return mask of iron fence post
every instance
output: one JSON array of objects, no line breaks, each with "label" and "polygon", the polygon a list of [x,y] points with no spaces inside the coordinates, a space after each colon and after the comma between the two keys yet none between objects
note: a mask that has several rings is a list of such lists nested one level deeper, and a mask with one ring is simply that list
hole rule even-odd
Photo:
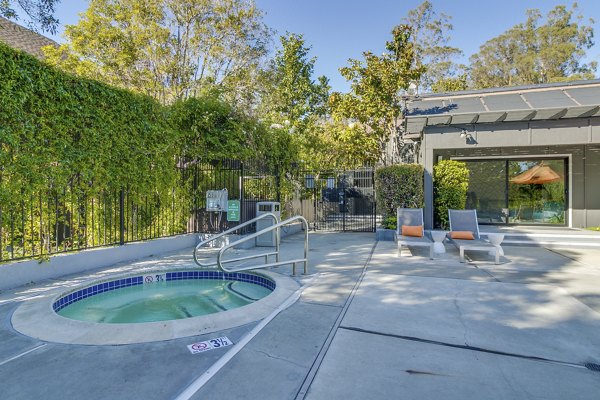
[{"label": "iron fence post", "polygon": [[276,200],[277,202],[281,202],[281,178],[280,174],[281,172],[278,164],[275,168],[276,189]]},{"label": "iron fence post", "polygon": [[119,193],[119,213],[120,213],[119,217],[120,231],[120,245],[124,245],[125,241],[124,237],[125,233],[125,228],[124,223],[125,225],[124,212],[124,191],[122,188]]}]

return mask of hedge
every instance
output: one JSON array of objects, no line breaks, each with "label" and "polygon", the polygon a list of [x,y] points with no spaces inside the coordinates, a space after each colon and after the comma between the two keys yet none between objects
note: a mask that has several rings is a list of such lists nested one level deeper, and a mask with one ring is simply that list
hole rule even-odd
[{"label": "hedge", "polygon": [[418,208],[423,207],[424,199],[424,190],[423,181],[424,171],[422,166],[417,164],[399,164],[380,168],[376,170],[375,177],[375,184],[378,212],[389,222],[384,225],[389,228],[395,228],[393,220],[396,214],[397,207],[410,208]]},{"label": "hedge", "polygon": [[122,188],[127,185],[144,188],[169,180],[174,175],[173,161],[176,150],[173,145],[176,141],[175,132],[167,122],[167,109],[148,97],[115,88],[98,82],[69,75],[49,66],[22,52],[16,51],[0,43],[0,136],[2,175],[1,201],[5,202],[26,191],[35,191],[50,182],[56,187],[77,182],[87,186],[93,180],[93,187],[99,190]]},{"label": "hedge", "polygon": [[[103,245],[100,236],[108,228],[109,242],[114,240],[114,225],[119,223],[116,211],[120,205],[110,199],[126,196],[128,214],[135,215],[135,230],[142,232],[152,228],[152,221],[169,221],[168,230],[151,232],[155,236],[181,233],[187,226],[187,215],[175,216],[175,209],[192,210],[192,189],[198,183],[182,170],[182,166],[197,165],[196,161],[227,157],[244,161],[249,158],[272,162],[269,146],[283,147],[277,154],[286,153],[287,136],[268,130],[256,120],[239,115],[215,94],[165,107],[147,96],[112,87],[100,82],[71,75],[46,64],[27,54],[0,43],[0,245],[0,261],[25,255],[24,247],[29,247],[31,253],[56,251],[60,243],[84,241],[85,246]],[[31,237],[44,243],[42,250]]]},{"label": "hedge", "polygon": [[468,185],[469,185],[469,172],[466,163],[452,160],[443,160],[434,166],[434,175],[435,219],[437,224],[443,229],[448,229],[448,209],[464,209],[466,205]]}]

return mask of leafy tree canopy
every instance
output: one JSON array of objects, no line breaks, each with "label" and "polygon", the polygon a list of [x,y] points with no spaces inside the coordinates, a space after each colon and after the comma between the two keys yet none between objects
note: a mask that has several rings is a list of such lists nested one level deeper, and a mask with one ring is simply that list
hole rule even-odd
[{"label": "leafy tree canopy", "polygon": [[281,47],[272,63],[272,67],[274,74],[275,90],[271,98],[274,112],[293,121],[305,120],[311,114],[322,116],[326,113],[325,109],[329,92],[328,79],[324,76],[319,76],[315,82],[313,78],[314,68],[316,57],[309,58],[310,47],[306,46],[303,36],[289,32],[280,38]]},{"label": "leafy tree canopy", "polygon": [[305,45],[304,36],[288,32],[286,35],[280,37],[281,46],[277,51],[276,55],[268,67],[263,73],[262,104],[261,112],[272,124],[284,126],[290,125],[292,130],[299,130],[298,134],[302,134],[315,118],[323,117],[327,112],[326,107],[330,89],[328,79],[322,75],[315,80],[313,76],[316,57],[309,58],[310,47]]},{"label": "leafy tree canopy", "polygon": [[322,126],[325,118],[328,113],[329,81],[325,76],[314,77],[315,57],[310,57],[310,46],[307,46],[302,35],[288,32],[280,38],[280,47],[266,69],[262,72],[261,101],[258,113],[272,128],[288,135],[299,152],[298,156],[311,165],[327,147],[324,142],[330,142],[332,137],[326,137]]},{"label": "leafy tree canopy", "polygon": [[499,36],[490,40],[480,47],[480,51],[471,57],[471,79],[474,88],[481,88],[528,84],[537,84],[556,81],[593,78],[597,63],[581,63],[586,51],[593,45],[593,20],[589,19],[589,25],[585,24],[581,15],[577,15],[577,6],[575,3],[570,10],[564,5],[557,6],[549,12],[544,21],[538,9],[528,10],[526,22],[515,26]]},{"label": "leafy tree canopy", "polygon": [[[383,149],[388,141],[392,140],[392,153],[389,160],[382,151],[380,161],[385,163],[398,162],[404,145],[399,134],[402,121],[401,108],[403,100],[402,93],[407,90],[411,82],[419,81],[425,67],[416,65],[414,45],[411,39],[411,28],[407,25],[399,25],[392,30],[392,40],[386,43],[386,52],[380,56],[375,55],[370,52],[363,53],[364,61],[349,59],[349,66],[340,69],[342,76],[351,82],[351,92],[346,94],[333,93],[329,100],[335,117],[338,121],[345,120],[360,124],[366,134],[377,141],[379,149]],[[362,146],[359,141],[356,146]]]},{"label": "leafy tree canopy", "polygon": [[418,83],[418,91],[447,91],[444,89],[454,89],[462,80],[460,76],[464,76],[466,67],[453,61],[457,57],[462,56],[463,52],[458,48],[449,45],[450,33],[454,28],[450,22],[451,17],[443,13],[438,15],[430,1],[424,0],[417,8],[410,10],[403,22],[412,28],[411,41],[414,47],[415,63],[417,67],[427,66]]},{"label": "leafy tree canopy", "polygon": [[19,10],[25,14],[29,20],[29,27],[35,30],[37,26],[43,31],[55,34],[59,21],[54,17],[55,7],[61,0],[0,0],[0,16],[10,19],[19,20]]},{"label": "leafy tree canopy", "polygon": [[270,41],[270,31],[262,21],[262,13],[251,0],[150,0],[142,2],[135,0],[91,0],[88,9],[76,25],[67,26],[65,33],[68,43],[57,49],[45,48],[48,61],[68,71],[87,77],[92,77],[120,87],[147,94],[165,103],[194,96],[208,87],[216,86],[233,101],[240,101],[251,98],[252,86],[256,69],[266,55]]}]

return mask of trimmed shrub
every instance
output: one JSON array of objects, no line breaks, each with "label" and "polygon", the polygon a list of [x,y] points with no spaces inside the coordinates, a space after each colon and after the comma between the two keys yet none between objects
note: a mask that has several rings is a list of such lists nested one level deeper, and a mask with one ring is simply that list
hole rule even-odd
[{"label": "trimmed shrub", "polygon": [[[385,218],[396,216],[396,210],[398,207],[411,208],[419,208],[423,206],[424,200],[424,190],[423,181],[424,171],[422,166],[417,164],[401,164],[378,168],[375,174],[375,186],[378,210]],[[393,228],[390,223],[386,223],[386,227]]]},{"label": "trimmed shrub", "polygon": [[469,172],[466,163],[452,160],[443,160],[434,166],[434,179],[435,215],[436,221],[442,229],[448,229],[448,209],[464,209],[466,204],[468,184],[469,184]]}]

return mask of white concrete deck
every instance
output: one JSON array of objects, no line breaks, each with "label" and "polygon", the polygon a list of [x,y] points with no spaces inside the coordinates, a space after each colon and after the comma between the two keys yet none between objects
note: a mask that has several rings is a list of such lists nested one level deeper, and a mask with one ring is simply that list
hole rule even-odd
[{"label": "white concrete deck", "polygon": [[[543,248],[504,247],[506,255],[497,266],[489,255],[474,253],[467,264],[459,264],[457,251],[448,245],[448,253],[429,260],[425,251],[400,259],[394,242],[374,242],[374,234],[315,234],[310,238],[310,273],[319,273],[313,281],[300,277],[297,282],[307,284],[299,301],[276,316],[200,388],[190,396],[194,399],[388,399],[392,398],[499,399],[597,399],[600,392],[600,373],[586,368],[587,363],[600,364],[600,251],[588,249],[548,250]],[[186,345],[218,336],[227,336],[237,344],[256,326],[256,322],[210,334],[157,342],[116,346],[85,346],[41,341],[16,333],[10,325],[10,316],[23,301],[33,301],[51,288],[62,287],[68,280],[57,280],[0,293],[0,372],[3,382],[0,392],[3,399],[59,399],[84,397],[88,399],[174,399],[226,354],[228,348],[192,355]],[[293,236],[284,241],[291,246],[288,254],[292,258],[302,245]],[[291,268],[283,267],[276,271],[289,275]],[[110,268],[95,272],[103,277]]]}]

